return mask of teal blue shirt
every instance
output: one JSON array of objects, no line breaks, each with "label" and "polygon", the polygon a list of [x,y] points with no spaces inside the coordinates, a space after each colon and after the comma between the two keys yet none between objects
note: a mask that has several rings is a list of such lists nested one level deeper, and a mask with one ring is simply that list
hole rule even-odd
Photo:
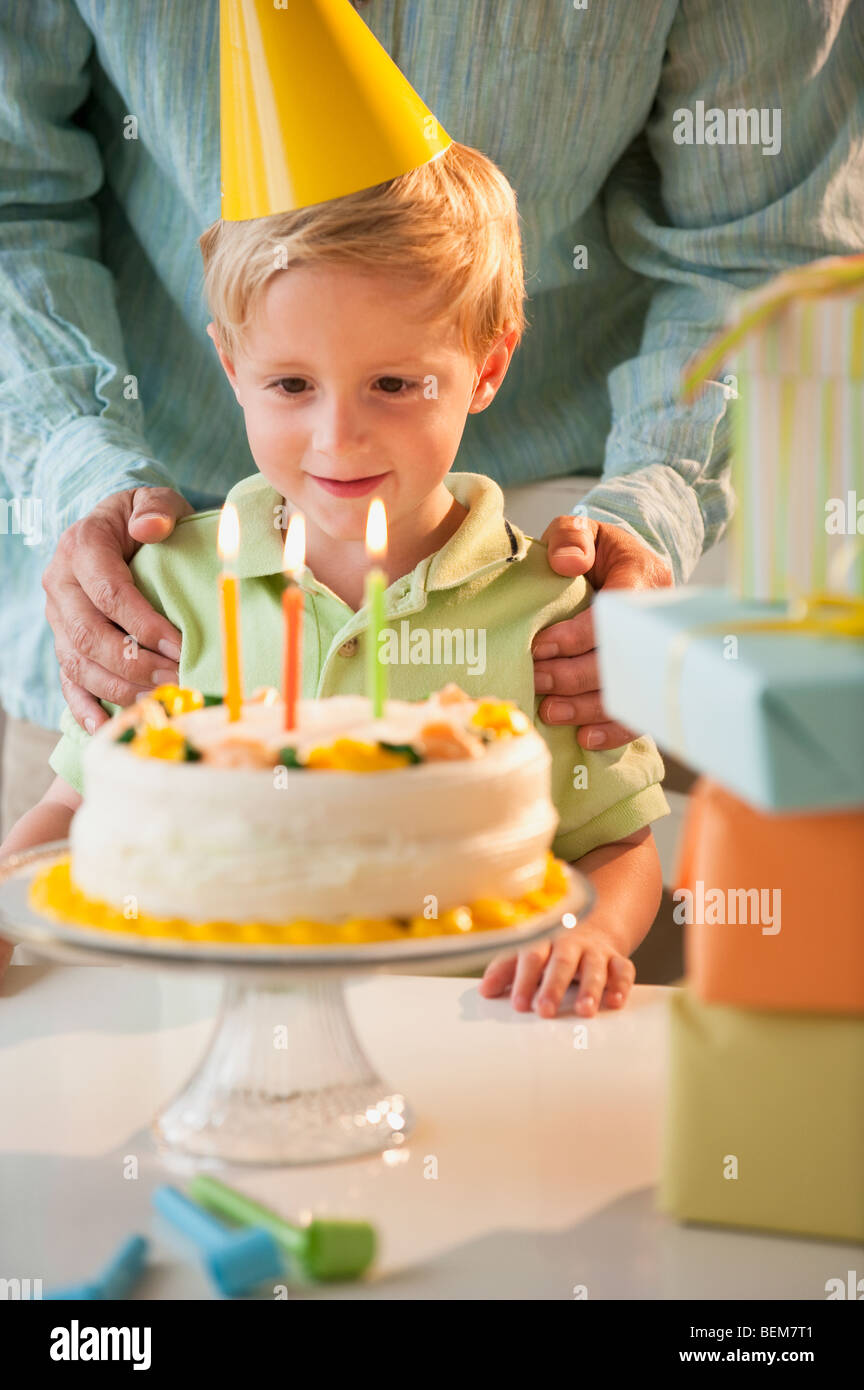
[{"label": "teal blue shirt", "polygon": [[[864,5],[850,1],[591,0],[583,10],[566,0],[371,0],[358,6],[367,23],[453,137],[484,150],[505,172],[518,193],[527,272],[529,330],[491,409],[469,417],[455,466],[510,485],[574,473],[597,475],[587,514],[628,527],[671,561],[680,580],[723,531],[730,513],[724,391],[716,384],[686,409],[675,399],[682,365],[722,321],[735,289],[760,283],[784,266],[861,249],[864,216],[862,61],[864,57]],[[218,0],[19,0],[0,9],[0,699],[10,713],[57,727],[62,700],[40,578],[60,532],[110,493],[139,484],[174,485],[198,508],[214,507],[253,467],[238,406],[209,340],[197,236],[219,216]],[[780,148],[677,143],[675,111],[704,106],[776,108],[783,112]]]}]

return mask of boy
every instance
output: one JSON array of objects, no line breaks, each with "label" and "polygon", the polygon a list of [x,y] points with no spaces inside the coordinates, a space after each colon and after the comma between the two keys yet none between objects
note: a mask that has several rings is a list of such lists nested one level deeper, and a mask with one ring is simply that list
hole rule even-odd
[{"label": "boy", "polygon": [[[501,172],[482,153],[454,142],[441,156],[396,179],[345,197],[271,217],[213,225],[200,237],[213,342],[244,415],[249,443],[259,471],[228,494],[240,514],[241,550],[234,568],[241,578],[245,688],[278,683],[281,654],[282,543],[288,505],[306,514],[307,549],[304,696],[364,691],[366,515],[372,495],[383,498],[388,518],[387,607],[390,694],[416,700],[454,680],[470,693],[512,698],[531,715],[552,752],[552,793],[561,821],[553,848],[593,880],[598,902],[589,916],[554,942],[500,957],[486,969],[480,992],[497,996],[509,985],[514,1007],[554,1016],[569,984],[578,975],[577,1013],[625,1003],[636,972],[628,957],[649,930],[659,904],[662,875],[649,824],[670,810],[660,787],[663,762],[647,738],[603,754],[582,751],[572,727],[549,727],[537,718],[530,644],[538,631],[584,607],[591,597],[584,579],[560,579],[549,570],[542,548],[504,520],[502,494],[492,480],[469,474],[448,476],[469,413],[480,413],[494,400],[525,326],[523,269],[515,194]],[[180,683],[214,692],[222,687],[217,601],[216,512],[185,518],[166,542],[140,550],[132,566],[140,590],[183,632]],[[81,795],[80,754],[87,737],[67,712],[51,764],[58,776],[41,802],[13,827],[2,853],[65,836]],[[449,652],[448,664],[431,664],[427,651]]]}]

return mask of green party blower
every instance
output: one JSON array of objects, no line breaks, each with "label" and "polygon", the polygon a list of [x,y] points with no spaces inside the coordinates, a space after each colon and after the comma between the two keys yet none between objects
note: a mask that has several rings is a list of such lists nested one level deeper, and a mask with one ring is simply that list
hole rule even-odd
[{"label": "green party blower", "polygon": [[199,1174],[190,1181],[188,1191],[194,1200],[241,1224],[255,1226],[268,1231],[297,1264],[305,1276],[317,1280],[336,1280],[357,1278],[369,1267],[376,1253],[376,1231],[370,1223],[360,1221],[317,1219],[304,1226],[292,1225],[277,1214],[210,1176]]}]

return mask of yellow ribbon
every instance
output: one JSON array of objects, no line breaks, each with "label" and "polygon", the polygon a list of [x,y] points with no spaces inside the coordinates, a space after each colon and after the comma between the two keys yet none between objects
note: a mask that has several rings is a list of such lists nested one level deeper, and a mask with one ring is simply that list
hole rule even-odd
[{"label": "yellow ribbon", "polygon": [[864,598],[819,592],[790,599],[787,614],[775,619],[755,619],[735,624],[737,631],[758,631],[805,632],[821,636],[864,637]]},{"label": "yellow ribbon", "polygon": [[731,353],[747,336],[781,311],[792,298],[816,298],[833,292],[858,293],[864,279],[864,253],[848,257],[831,257],[787,270],[768,283],[741,296],[733,310],[732,321],[711,337],[685,368],[682,381],[682,396],[687,401],[691,400],[711,371]]},{"label": "yellow ribbon", "polygon": [[670,645],[666,677],[666,699],[670,750],[686,756],[680,697],[683,662],[691,642],[697,638],[718,633],[733,635],[743,632],[804,633],[821,637],[864,638],[864,598],[818,592],[789,599],[786,613],[770,618],[716,621],[695,626],[676,633]]}]

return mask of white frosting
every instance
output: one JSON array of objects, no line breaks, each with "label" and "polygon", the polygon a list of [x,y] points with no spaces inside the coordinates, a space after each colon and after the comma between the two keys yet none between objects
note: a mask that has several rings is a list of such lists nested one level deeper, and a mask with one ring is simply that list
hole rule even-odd
[{"label": "white frosting", "polygon": [[[141,912],[195,919],[282,921],[301,917],[335,921],[343,917],[422,916],[429,897],[437,898],[438,912],[486,895],[514,897],[539,886],[558,818],[549,797],[549,752],[536,730],[488,744],[480,758],[426,763],[375,773],[234,768],[140,757],[116,741],[119,726],[111,720],[93,738],[84,756],[85,798],[70,826],[74,878],[88,895],[120,905],[132,898]],[[293,742],[301,751],[340,737],[407,743],[430,720],[466,725],[477,703],[456,704],[388,702],[384,721],[370,720],[368,701],[358,695],[300,702],[299,736],[282,732],[282,705],[245,704],[241,720],[228,726],[222,705],[193,712],[171,721],[202,751],[228,737],[255,737],[277,749]]]}]

